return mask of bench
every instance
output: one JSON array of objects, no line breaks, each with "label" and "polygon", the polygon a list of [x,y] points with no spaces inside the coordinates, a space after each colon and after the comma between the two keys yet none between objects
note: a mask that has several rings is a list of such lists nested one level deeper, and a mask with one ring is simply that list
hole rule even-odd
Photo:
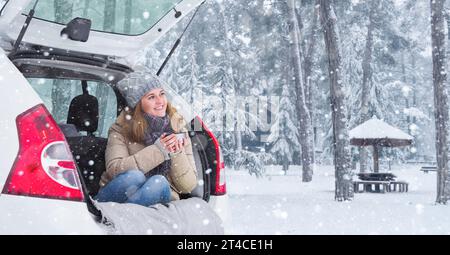
[{"label": "bench", "polygon": [[[375,192],[382,193],[389,192],[390,190],[390,182],[388,181],[372,181],[360,180],[356,180],[358,181],[354,181],[353,186],[354,184],[354,192],[356,193],[369,192]],[[360,189],[360,185],[362,185],[362,189]],[[381,187],[383,188],[381,190],[380,186]]]},{"label": "bench", "polygon": [[[408,192],[409,187],[409,183],[405,181],[372,181],[358,180],[353,182],[354,190],[355,193],[372,192],[380,193],[393,192]],[[362,185],[362,190],[361,188]]]},{"label": "bench", "polygon": [[404,181],[391,181],[389,184],[388,188],[388,192],[390,192],[394,191],[394,192],[398,190],[400,192],[408,192],[408,189],[409,183]]},{"label": "bench", "polygon": [[423,171],[425,173],[431,172],[435,172],[437,171],[437,167],[435,166],[422,166],[420,170],[421,171]]}]

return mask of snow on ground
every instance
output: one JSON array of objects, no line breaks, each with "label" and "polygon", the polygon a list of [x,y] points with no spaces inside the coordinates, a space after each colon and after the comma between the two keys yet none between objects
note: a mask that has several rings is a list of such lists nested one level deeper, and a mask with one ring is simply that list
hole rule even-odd
[{"label": "snow on ground", "polygon": [[409,193],[387,193],[383,194],[367,193],[358,193],[352,202],[335,202],[334,197],[334,170],[332,166],[317,166],[312,183],[301,183],[301,166],[292,166],[285,177],[279,166],[269,166],[264,178],[257,179],[246,172],[229,170],[227,174],[227,189],[229,196],[229,205],[231,212],[231,222],[224,225],[227,234],[261,235],[270,234],[306,234],[310,235],[327,234],[385,234],[389,235],[404,234],[450,234],[450,206],[435,204],[436,188],[436,173],[432,172],[427,174],[420,171],[420,165],[402,165],[393,167],[392,172],[401,180],[409,181]]}]

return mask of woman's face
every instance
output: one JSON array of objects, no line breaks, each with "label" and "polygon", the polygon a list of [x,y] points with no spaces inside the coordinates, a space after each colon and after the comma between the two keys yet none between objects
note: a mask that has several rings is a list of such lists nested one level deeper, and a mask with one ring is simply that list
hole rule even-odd
[{"label": "woman's face", "polygon": [[164,117],[166,114],[167,104],[167,100],[166,95],[164,90],[160,88],[157,88],[150,91],[145,95],[143,97],[141,100],[141,106],[143,111],[148,114],[159,117]]}]

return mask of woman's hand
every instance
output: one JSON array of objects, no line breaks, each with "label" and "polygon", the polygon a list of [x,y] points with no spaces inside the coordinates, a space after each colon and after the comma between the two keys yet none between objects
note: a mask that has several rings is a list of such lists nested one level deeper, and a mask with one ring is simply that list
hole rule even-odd
[{"label": "woman's hand", "polygon": [[173,153],[177,153],[181,151],[182,151],[185,142],[185,138],[181,139],[183,140],[178,140],[175,134],[166,135],[165,132],[161,137],[160,139],[161,143],[168,152]]}]

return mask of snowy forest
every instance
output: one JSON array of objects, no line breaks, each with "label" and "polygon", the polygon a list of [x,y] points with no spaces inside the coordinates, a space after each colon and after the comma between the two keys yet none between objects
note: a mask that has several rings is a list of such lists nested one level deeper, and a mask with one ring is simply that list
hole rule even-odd
[{"label": "snowy forest", "polygon": [[[375,164],[390,170],[393,165],[420,164],[431,164],[437,167],[438,191],[436,202],[445,204],[450,197],[447,178],[448,166],[448,111],[446,47],[450,38],[447,34],[450,26],[450,3],[443,0],[388,0],[371,1],[367,0],[207,0],[154,44],[142,50],[138,62],[157,72],[181,34],[181,43],[159,76],[195,108],[219,139],[227,168],[231,171],[246,171],[257,177],[264,176],[268,166],[280,166],[285,175],[296,166],[300,167],[302,183],[314,183],[317,166],[333,165],[335,180],[335,200],[340,201],[352,200],[354,196],[352,182],[356,173],[374,172]],[[138,34],[144,31],[138,26],[131,26],[130,22],[145,22],[152,17],[152,10],[145,6],[145,1],[117,0],[102,1],[90,0],[56,0],[42,3],[50,4],[45,15],[54,16],[57,22],[67,22],[74,12],[87,14],[91,12],[99,13],[100,21],[96,23],[103,30],[117,33]],[[367,146],[354,146],[350,144],[349,131],[372,119],[381,120],[413,137],[411,145],[397,148],[387,146],[380,150]],[[135,19],[116,19],[116,9]]]},{"label": "snowy forest", "polygon": [[[218,1],[208,1],[202,6],[184,38],[180,47],[162,75],[188,99],[196,89],[220,99],[223,105],[227,103],[225,95],[260,99],[275,96],[279,98],[279,103],[273,112],[266,102],[269,118],[262,120],[267,128],[255,130],[240,128],[226,132],[220,132],[227,165],[232,168],[244,168],[257,175],[263,172],[266,164],[283,165],[283,170],[288,171],[290,165],[301,165],[303,182],[313,181],[315,164],[335,164],[337,171],[342,172],[342,181],[348,180],[352,170],[364,172],[372,170],[372,152],[369,148],[349,146],[346,132],[375,116],[415,137],[412,146],[401,148],[386,148],[380,153],[385,164],[404,164],[408,162],[434,162],[436,158],[435,106],[433,92],[433,50],[431,38],[430,1],[390,0],[371,1],[357,0],[323,1],[315,0],[291,1],[255,1],[251,0],[231,1],[223,0]],[[146,52],[146,63],[156,70],[185,25],[186,21],[155,46]],[[237,126],[239,117],[251,121],[243,108],[235,107],[228,111],[209,111],[208,104],[203,103],[201,108],[205,114],[233,116]],[[437,10],[442,17],[439,22],[441,37],[446,33],[449,16],[442,1],[433,1],[434,5],[442,4]],[[332,54],[339,54],[339,62],[330,58]],[[347,192],[335,196],[344,198],[352,194]]]}]

